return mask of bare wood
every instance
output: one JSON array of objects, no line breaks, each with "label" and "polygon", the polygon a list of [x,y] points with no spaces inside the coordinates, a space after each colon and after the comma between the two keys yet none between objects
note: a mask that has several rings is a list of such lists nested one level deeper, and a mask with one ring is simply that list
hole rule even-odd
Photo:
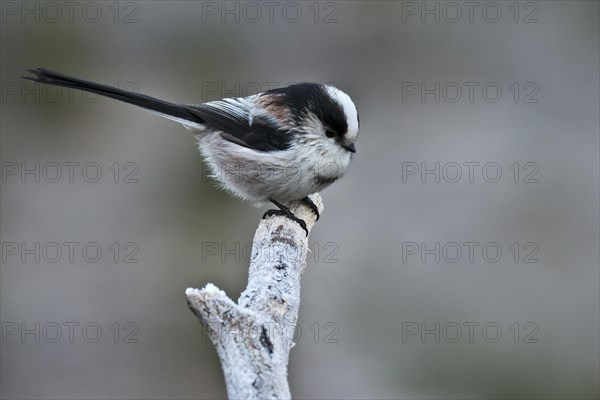
[{"label": "bare wood", "polygon": [[[204,325],[219,355],[225,379],[229,399],[286,399],[291,397],[287,377],[289,352],[293,345],[293,339],[297,321],[300,301],[300,280],[306,266],[308,243],[305,231],[295,222],[279,215],[261,221],[254,238],[247,286],[236,304],[221,290],[209,282],[203,289],[187,288],[186,294],[189,307]],[[310,233],[316,219],[314,213],[301,202],[289,203],[290,210],[299,218],[304,220]],[[311,198],[321,213],[324,208],[320,194],[313,194]]]}]

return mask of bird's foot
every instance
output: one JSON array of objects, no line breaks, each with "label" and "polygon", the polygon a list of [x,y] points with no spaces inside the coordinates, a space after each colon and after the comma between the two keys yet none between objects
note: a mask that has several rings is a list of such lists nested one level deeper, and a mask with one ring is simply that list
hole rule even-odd
[{"label": "bird's foot", "polygon": [[281,216],[285,216],[289,219],[294,221],[298,223],[305,232],[308,237],[308,230],[305,221],[297,217],[290,211],[288,207],[277,201],[272,199],[269,199],[269,200],[280,209],[271,209],[265,212],[263,219],[270,216],[276,215]]}]

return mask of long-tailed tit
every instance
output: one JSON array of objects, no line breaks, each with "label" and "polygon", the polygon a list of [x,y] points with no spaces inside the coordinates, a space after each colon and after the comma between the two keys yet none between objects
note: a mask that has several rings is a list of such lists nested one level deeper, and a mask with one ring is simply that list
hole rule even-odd
[{"label": "long-tailed tit", "polygon": [[36,76],[23,78],[33,81],[91,92],[142,107],[149,111],[180,123],[193,132],[198,140],[199,149],[209,165],[211,176],[220,182],[220,186],[234,195],[259,205],[269,200],[280,209],[267,211],[263,217],[271,215],[284,215],[299,223],[308,234],[304,221],[295,217],[283,203],[295,200],[302,200],[311,207],[318,217],[318,211],[308,195],[322,190],[341,178],[350,165],[359,129],[359,119],[356,107],[348,95],[334,86],[314,83],[300,83],[241,98],[231,98],[194,105],[173,103],[104,85],[71,77],[45,69],[28,70]]}]

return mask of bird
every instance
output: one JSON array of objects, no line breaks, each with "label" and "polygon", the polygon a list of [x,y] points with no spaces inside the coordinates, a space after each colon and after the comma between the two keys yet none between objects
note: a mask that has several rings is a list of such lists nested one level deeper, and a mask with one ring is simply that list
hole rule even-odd
[{"label": "bird", "polygon": [[210,176],[218,182],[218,186],[234,196],[260,206],[270,202],[278,208],[264,212],[263,219],[273,215],[283,215],[298,223],[308,235],[305,221],[296,217],[284,203],[298,200],[308,205],[319,220],[319,210],[308,196],[326,188],[341,178],[347,171],[356,152],[356,143],[360,126],[358,111],[350,96],[333,85],[318,83],[298,83],[243,97],[234,97],[198,104],[183,104],[166,101],[102,84],[73,77],[44,68],[28,69],[34,75],[21,77],[42,84],[54,85],[90,92],[134,105],[181,124],[193,133],[197,140],[199,150],[209,168]]}]

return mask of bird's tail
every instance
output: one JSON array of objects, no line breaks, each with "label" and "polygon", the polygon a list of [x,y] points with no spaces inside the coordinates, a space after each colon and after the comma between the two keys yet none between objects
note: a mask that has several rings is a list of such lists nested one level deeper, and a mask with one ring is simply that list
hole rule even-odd
[{"label": "bird's tail", "polygon": [[94,93],[121,101],[141,107],[147,110],[189,126],[203,125],[204,121],[198,116],[190,112],[185,105],[173,103],[157,99],[146,95],[130,92],[110,86],[80,79],[42,68],[27,70],[36,76],[30,77],[23,76],[24,79],[36,82],[66,87]]}]

